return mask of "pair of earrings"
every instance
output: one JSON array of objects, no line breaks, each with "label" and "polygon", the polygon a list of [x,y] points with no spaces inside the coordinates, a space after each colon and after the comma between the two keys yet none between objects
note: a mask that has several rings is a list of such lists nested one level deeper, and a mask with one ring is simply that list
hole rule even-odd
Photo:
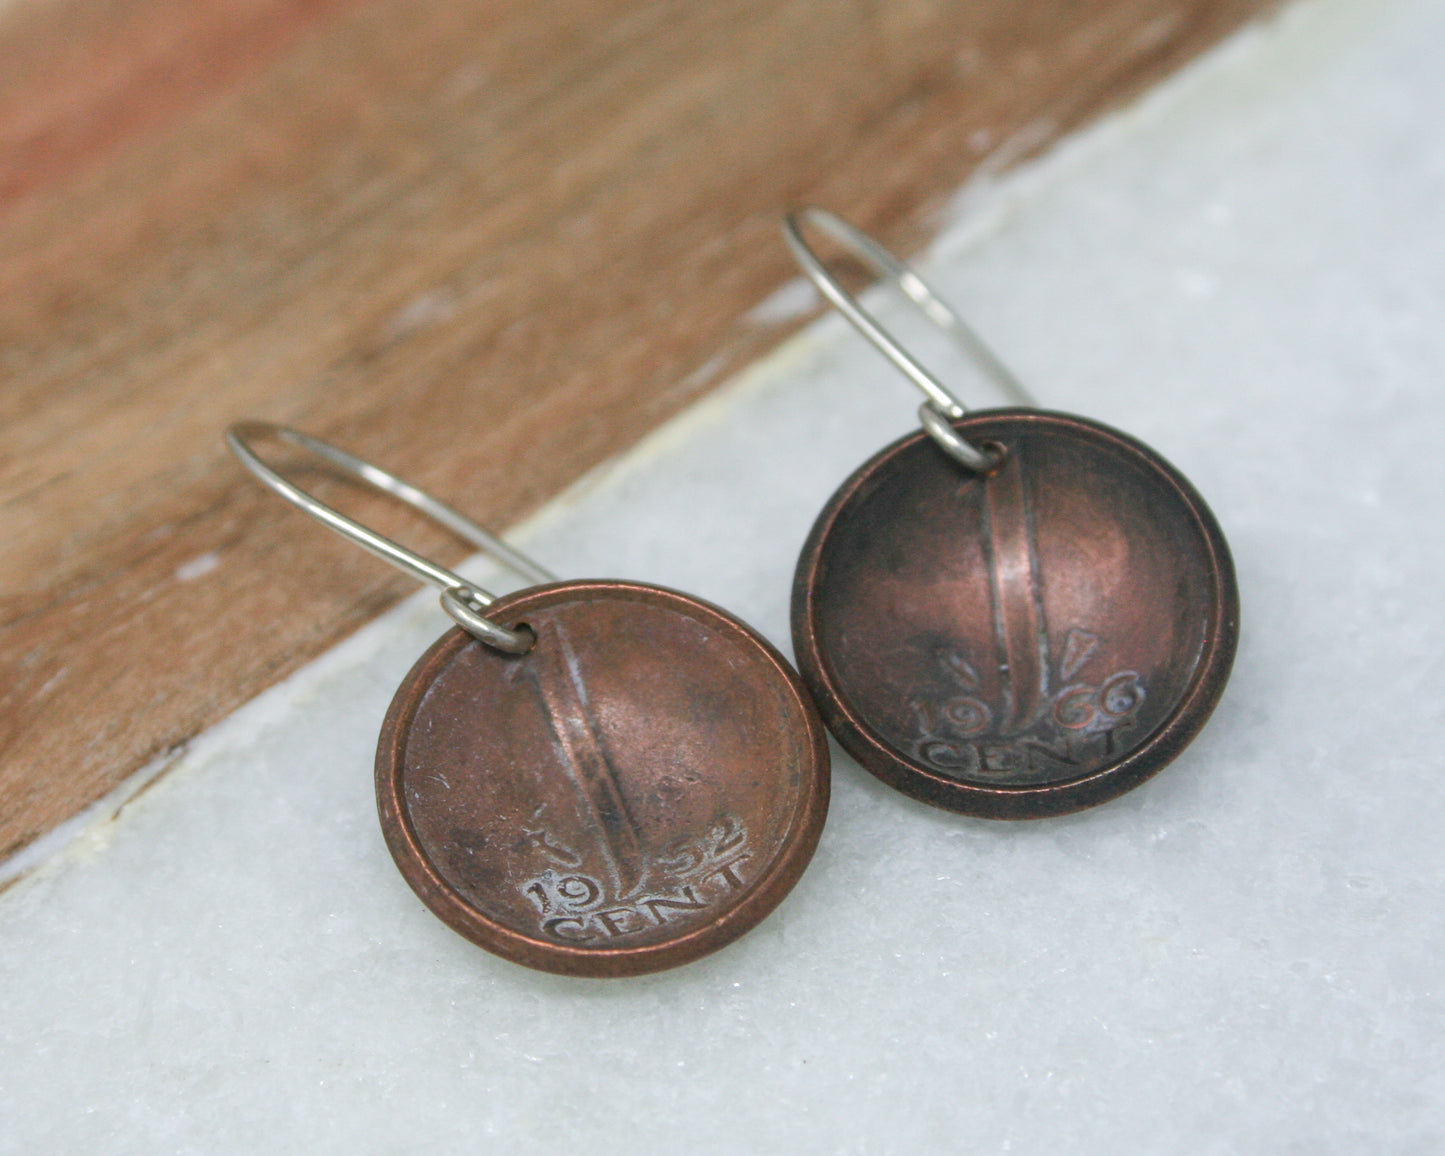
[{"label": "pair of earrings", "polygon": [[[403,876],[431,910],[463,936],[505,958],[547,971],[586,976],[633,976],[688,962],[729,942],[762,920],[793,887],[813,854],[827,813],[830,767],[823,724],[869,772],[914,798],[966,814],[1015,819],[1065,813],[1115,797],[1161,769],[1192,739],[1212,711],[1230,671],[1237,636],[1238,598],[1228,547],[1204,501],[1168,463],[1133,438],[1083,418],[1038,410],[995,356],[912,270],[836,216],[811,208],[786,217],[783,234],[801,266],[823,295],[925,392],[920,430],[887,446],[848,478],[822,511],[801,553],[792,596],[793,636],[802,679],[760,634],[716,606],[668,589],[624,581],[561,581],[453,509],[367,462],[298,431],[249,421],[227,431],[229,447],[265,485],[338,532],[441,592],[441,604],[457,625],[425,653],[399,687],[382,728],[375,769],[384,837]],[[429,515],[537,585],[500,598],[331,509],[263,463],[248,442],[266,434],[288,442]],[[803,239],[804,223],[828,235],[881,279],[890,280],[1024,406],[971,414],[842,287]]]}]

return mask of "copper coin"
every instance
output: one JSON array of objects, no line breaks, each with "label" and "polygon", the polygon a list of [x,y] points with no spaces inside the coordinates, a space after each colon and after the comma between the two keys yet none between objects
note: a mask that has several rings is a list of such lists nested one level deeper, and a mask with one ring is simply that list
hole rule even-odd
[{"label": "copper coin", "polygon": [[486,613],[507,628],[531,627],[538,641],[526,655],[506,655],[454,629],[423,655],[396,693],[381,734],[375,775],[382,826],[397,866],[421,899],[452,928],[491,952],[531,967],[580,976],[633,976],[691,961],[735,939],[763,919],[793,887],[813,854],[828,809],[829,765],[825,733],[795,672],[761,635],[712,605],[666,589],[623,582],[585,581],[537,587],[500,599]]},{"label": "copper coin", "polygon": [[1190,742],[1212,712],[1229,674],[1237,641],[1238,597],[1232,562],[1221,531],[1201,497],[1174,468],[1138,440],[1086,419],[1028,409],[973,413],[953,426],[975,444],[996,443],[1007,451],[1003,465],[985,477],[956,465],[921,431],[891,444],[853,474],[822,511],[802,552],[793,591],[793,630],[800,669],[833,735],[866,769],[905,794],[951,810],[995,818],[1039,817],[1073,811],[1117,796],[1160,770]]}]

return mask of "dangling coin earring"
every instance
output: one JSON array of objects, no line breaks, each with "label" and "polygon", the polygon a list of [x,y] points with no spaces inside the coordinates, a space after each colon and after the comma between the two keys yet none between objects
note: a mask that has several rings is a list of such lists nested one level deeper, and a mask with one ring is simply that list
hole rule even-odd
[{"label": "dangling coin earring", "polygon": [[[1179,754],[1205,724],[1227,681],[1238,638],[1238,595],[1230,553],[1214,517],[1191,484],[1147,445],[1082,417],[1033,409],[1026,392],[971,330],[910,268],[830,212],[806,208],[785,218],[783,236],[806,274],[832,304],[926,394],[920,430],[884,448],[846,480],[819,515],[801,554],[793,586],[792,623],[798,666],[830,730],[849,753],[881,780],[916,799],[962,813],[998,818],[1032,818],[1066,813],[1114,798],[1152,776]],[[968,414],[961,402],[900,345],[829,272],[802,237],[804,223],[827,235],[880,278],[893,283],[1022,406]]]},{"label": "dangling coin earring", "polygon": [[[691,961],[733,940],[763,919],[793,887],[813,854],[828,809],[829,765],[825,735],[801,683],[779,653],[752,629],[709,603],[660,587],[622,581],[560,581],[456,511],[377,467],[296,430],[248,421],[227,431],[229,448],[262,483],[334,530],[424,582],[440,586],[442,605],[457,624],[423,655],[400,685],[382,727],[375,767],[380,822],[397,867],[423,902],[458,933],[498,955],[538,969],[581,976],[635,976]],[[285,479],[257,456],[248,442],[268,435],[310,452],[341,471],[408,503],[539,585],[496,599],[467,580],[340,514]]]}]

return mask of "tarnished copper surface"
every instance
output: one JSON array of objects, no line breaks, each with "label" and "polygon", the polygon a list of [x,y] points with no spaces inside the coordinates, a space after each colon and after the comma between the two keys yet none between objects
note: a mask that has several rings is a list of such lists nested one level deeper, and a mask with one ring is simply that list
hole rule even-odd
[{"label": "tarnished copper surface", "polygon": [[1222,534],[1202,498],[1167,462],[1133,438],[1083,418],[1031,410],[977,412],[952,424],[976,444],[996,442],[1008,451],[1004,464],[986,478],[961,469],[920,431],[888,446],[846,481],[818,518],[799,561],[793,597],[793,630],[799,666],[830,729],[849,752],[881,780],[923,801],[968,814],[1022,819],[1068,812],[1115,797],[1158,771],[1182,750],[1208,718],[1228,677],[1237,639],[1238,601],[1232,562]]},{"label": "tarnished copper surface", "polygon": [[538,640],[526,655],[506,656],[453,629],[424,655],[398,690],[383,728],[376,763],[379,809],[386,838],[402,874],[428,906],[459,933],[503,957],[544,970],[586,976],[632,976],[684,963],[726,944],[759,922],[791,890],[813,853],[827,812],[829,771],[826,737],[799,679],[775,649],[749,628],[710,604],[661,588],[621,582],[571,582],[533,588],[494,602],[487,616],[509,628],[529,624]]}]

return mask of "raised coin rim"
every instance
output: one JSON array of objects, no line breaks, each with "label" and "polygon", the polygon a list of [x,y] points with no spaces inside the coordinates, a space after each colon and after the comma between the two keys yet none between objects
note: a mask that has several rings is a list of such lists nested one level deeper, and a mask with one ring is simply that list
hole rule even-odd
[{"label": "raised coin rim", "polygon": [[[667,588],[625,581],[589,580],[539,585],[501,598],[487,609],[488,618],[513,629],[536,611],[553,604],[591,598],[653,603],[706,620],[711,627],[759,650],[796,703],[806,727],[803,782],[797,809],[767,872],[742,900],[711,922],[667,941],[638,947],[580,948],[525,934],[477,910],[447,882],[431,862],[415,832],[402,798],[405,745],[414,718],[431,685],[460,649],[475,641],[459,628],[442,636],[417,662],[397,690],[382,727],[374,766],[378,809],[385,840],[402,875],[425,905],[453,930],[496,955],[545,972],[584,977],[620,977],[647,974],[690,962],[735,940],[763,920],[793,888],[813,856],[825,821],[830,797],[830,763],[825,731],[804,685],[780,653],[761,634],[713,604]],[[525,661],[525,656],[503,656],[509,661]]]},{"label": "raised coin rim", "polygon": [[1200,494],[1168,461],[1139,440],[1094,420],[1052,411],[1012,408],[974,411],[950,424],[971,440],[1008,438],[1009,430],[997,428],[1003,422],[1096,440],[1135,456],[1190,512],[1205,544],[1211,602],[1203,652],[1193,676],[1172,713],[1140,747],[1082,777],[1050,785],[988,786],[954,780],[909,758],[876,732],[845,698],[837,676],[820,643],[817,593],[820,569],[833,527],[854,497],[897,458],[929,437],[921,429],[892,442],[859,467],[837,490],[817,518],[801,552],[794,579],[791,610],[794,642],[799,669],[829,730],[848,753],[884,783],[920,801],[963,814],[1002,819],[1040,818],[1070,813],[1116,798],[1160,771],[1189,745],[1211,715],[1227,683],[1238,643],[1239,599],[1232,557],[1220,527]]}]

